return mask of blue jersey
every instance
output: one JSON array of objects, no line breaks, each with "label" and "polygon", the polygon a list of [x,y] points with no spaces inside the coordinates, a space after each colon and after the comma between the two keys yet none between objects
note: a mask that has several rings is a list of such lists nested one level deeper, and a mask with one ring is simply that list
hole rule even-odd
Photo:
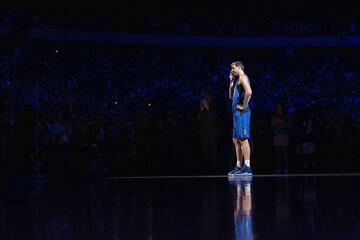
[{"label": "blue jersey", "polygon": [[[233,112],[238,111],[240,110],[236,108],[237,103],[242,105],[244,102],[246,95],[245,88],[244,90],[243,86],[238,84],[239,80],[238,80],[234,82],[234,90],[232,102],[232,110]],[[249,105],[241,112],[246,112],[250,111],[250,109]],[[248,79],[248,83],[250,84],[250,82]]]}]

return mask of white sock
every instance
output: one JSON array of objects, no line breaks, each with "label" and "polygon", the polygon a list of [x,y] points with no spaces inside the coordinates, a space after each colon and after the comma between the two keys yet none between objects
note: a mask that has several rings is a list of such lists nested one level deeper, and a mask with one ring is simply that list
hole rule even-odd
[{"label": "white sock", "polygon": [[245,165],[249,167],[250,167],[250,160],[245,160]]},{"label": "white sock", "polygon": [[241,167],[241,161],[237,161],[236,165],[237,167]]}]

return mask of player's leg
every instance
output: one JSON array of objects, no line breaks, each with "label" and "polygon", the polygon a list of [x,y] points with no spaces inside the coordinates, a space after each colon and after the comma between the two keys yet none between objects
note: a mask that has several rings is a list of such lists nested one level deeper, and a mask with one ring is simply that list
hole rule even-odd
[{"label": "player's leg", "polygon": [[243,152],[244,160],[244,167],[242,168],[243,174],[250,175],[252,174],[252,172],[250,164],[250,160],[251,152],[250,145],[248,139],[240,139],[242,152]]},{"label": "player's leg", "polygon": [[241,173],[241,163],[243,156],[243,154],[241,148],[241,144],[238,138],[233,138],[233,142],[235,147],[236,157],[236,165],[234,169],[227,174],[233,176],[236,172],[237,174]]},{"label": "player's leg", "polygon": [[239,167],[241,167],[241,162],[243,158],[243,154],[241,146],[241,143],[239,139],[237,139],[233,138],[233,142],[235,146],[236,154],[236,156],[237,164],[235,164]]},{"label": "player's leg", "polygon": [[250,137],[250,124],[251,112],[249,111],[247,112],[242,112],[240,116],[240,126],[239,137],[242,151],[244,159],[244,165],[242,169],[243,174],[247,175],[251,175],[252,171],[250,167],[250,159],[251,153],[249,141]]},{"label": "player's leg", "polygon": [[[244,160],[250,160],[251,151],[250,146],[248,139],[240,139],[240,143],[242,152],[243,152]],[[249,164],[246,165],[250,166]]]}]

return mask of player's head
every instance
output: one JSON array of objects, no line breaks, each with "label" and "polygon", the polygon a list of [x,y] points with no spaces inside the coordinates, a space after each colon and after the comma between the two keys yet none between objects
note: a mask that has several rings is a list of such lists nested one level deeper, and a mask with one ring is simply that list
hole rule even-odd
[{"label": "player's head", "polygon": [[231,73],[235,76],[239,76],[239,75],[244,73],[244,65],[242,61],[236,61],[231,64]]}]

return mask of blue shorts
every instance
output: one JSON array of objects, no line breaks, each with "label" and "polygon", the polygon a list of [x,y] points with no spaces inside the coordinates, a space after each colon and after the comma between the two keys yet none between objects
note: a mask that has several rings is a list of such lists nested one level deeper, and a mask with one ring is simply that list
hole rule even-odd
[{"label": "blue shorts", "polygon": [[250,138],[250,127],[251,111],[247,111],[243,112],[239,111],[234,111],[233,114],[233,138],[238,139],[246,139]]}]

